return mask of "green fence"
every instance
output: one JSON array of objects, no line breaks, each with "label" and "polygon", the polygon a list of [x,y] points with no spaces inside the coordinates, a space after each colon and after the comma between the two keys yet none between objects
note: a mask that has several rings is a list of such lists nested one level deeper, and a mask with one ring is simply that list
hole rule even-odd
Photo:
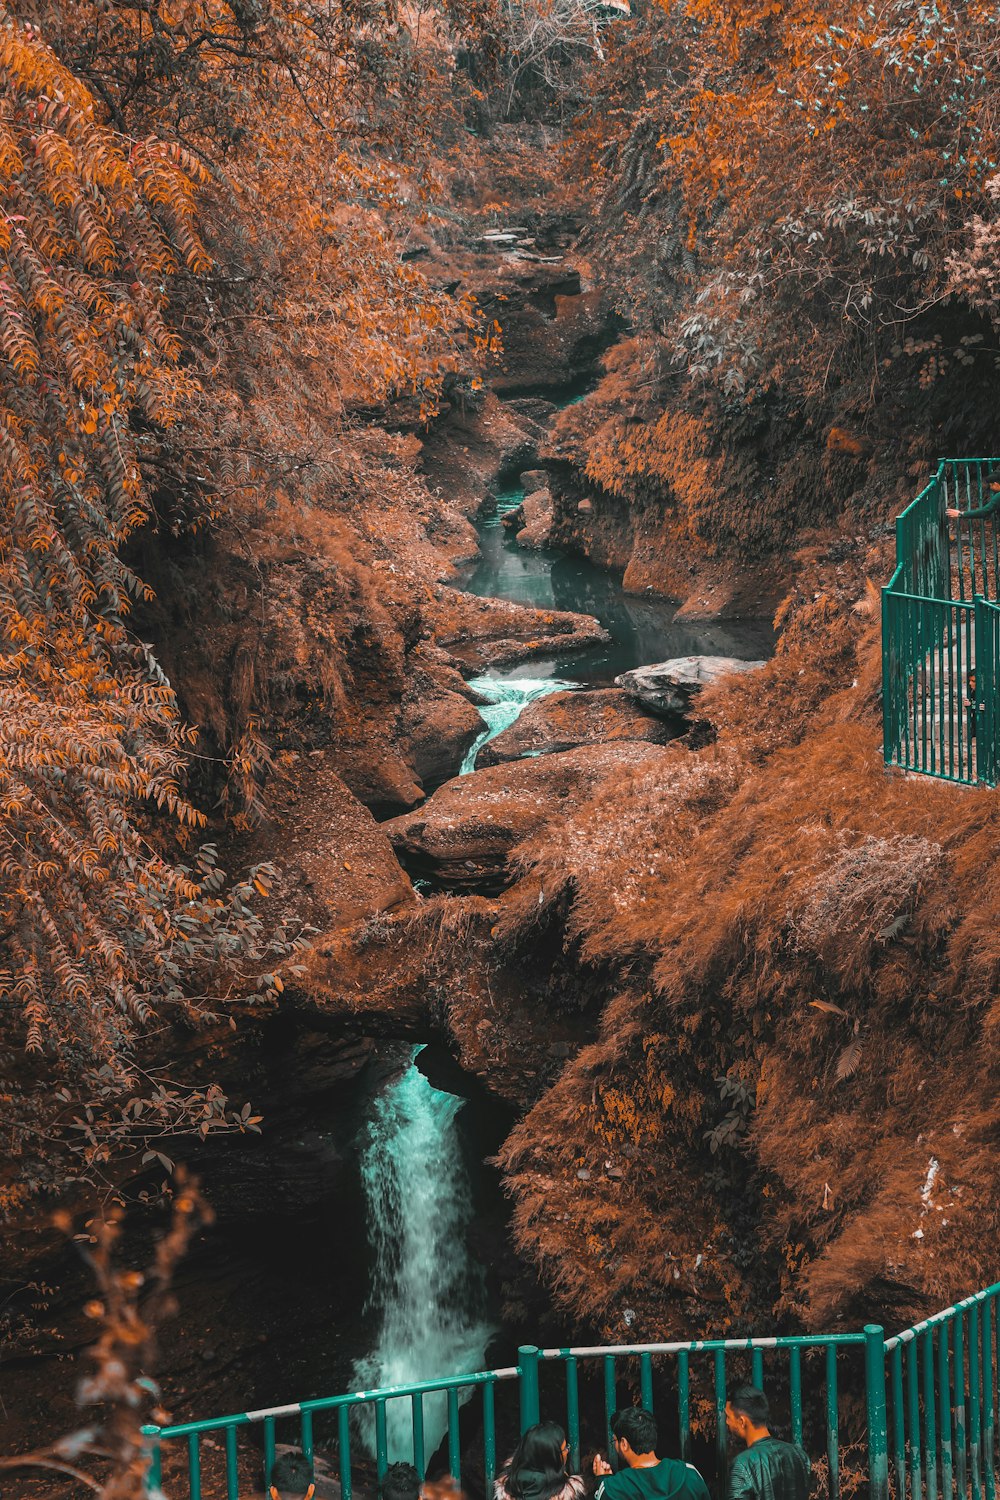
[{"label": "green fence", "polygon": [[1000,459],[943,459],[930,482],[896,520],[896,568],[883,593],[883,683],[884,751],[886,763],[965,784],[996,784],[1000,757],[1000,688],[997,681],[1000,658],[997,600],[1000,596]]},{"label": "green fence", "polygon": [[[459,1481],[475,1473],[469,1489],[489,1492],[498,1467],[498,1404],[504,1401],[515,1434],[544,1416],[565,1421],[572,1467],[579,1467],[585,1444],[610,1450],[608,1423],[615,1408],[637,1400],[657,1413],[663,1437],[660,1449],[698,1460],[721,1493],[727,1468],[726,1389],[735,1380],[749,1380],[766,1388],[780,1424],[820,1462],[827,1500],[840,1500],[845,1449],[862,1454],[852,1467],[852,1489],[858,1490],[857,1466],[871,1500],[995,1500],[998,1396],[997,1284],[887,1340],[880,1325],[845,1334],[546,1349],[522,1345],[515,1366],[158,1428],[145,1428],[150,1454],[147,1493],[158,1497],[170,1453],[177,1454],[166,1489],[172,1500],[242,1500],[262,1489],[279,1441],[301,1447],[311,1458],[320,1448],[339,1470],[342,1500],[351,1500],[352,1491],[372,1495],[390,1460],[388,1435],[394,1412],[406,1412],[406,1454],[423,1476],[431,1456],[425,1446],[425,1403],[440,1401],[446,1412],[446,1467]],[[361,1418],[375,1438],[369,1446],[360,1441]],[[244,1484],[248,1463],[256,1478]],[[202,1461],[211,1449],[211,1474]]]}]

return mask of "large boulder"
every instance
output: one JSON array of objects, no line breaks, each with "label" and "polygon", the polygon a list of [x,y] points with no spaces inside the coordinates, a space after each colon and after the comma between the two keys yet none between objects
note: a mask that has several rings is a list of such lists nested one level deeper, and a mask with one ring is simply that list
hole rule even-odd
[{"label": "large boulder", "polygon": [[689,656],[641,667],[620,675],[615,679],[616,685],[652,713],[670,716],[687,713],[693,699],[707,687],[728,675],[757,670],[766,664],[761,660],[748,661],[726,656]]},{"label": "large boulder", "polygon": [[553,522],[553,500],[550,490],[546,487],[526,495],[520,507],[520,514],[523,519],[523,524],[516,534],[516,540],[519,546],[529,549],[544,547],[548,544]]},{"label": "large boulder", "polygon": [[516,721],[482,749],[477,759],[479,768],[532,756],[540,756],[564,751],[588,744],[628,741],[643,741],[662,744],[672,737],[672,730],[662,720],[648,715],[620,689],[556,692],[529,703]]},{"label": "large boulder", "polygon": [[494,894],[510,883],[509,856],[518,844],[551,821],[564,819],[570,810],[593,795],[598,787],[634,768],[645,768],[670,754],[667,748],[644,742],[586,745],[571,751],[488,767],[446,783],[416,811],[382,824],[399,859],[412,875],[430,879],[441,889]]}]

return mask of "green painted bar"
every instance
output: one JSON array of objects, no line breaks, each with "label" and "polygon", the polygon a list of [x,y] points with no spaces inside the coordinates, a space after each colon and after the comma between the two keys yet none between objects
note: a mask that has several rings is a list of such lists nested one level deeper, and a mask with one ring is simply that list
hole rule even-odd
[{"label": "green painted bar", "polygon": [[338,1409],[338,1441],[339,1473],[342,1500],[352,1500],[352,1480],[350,1446],[350,1408],[345,1405]]},{"label": "green painted bar", "polygon": [[715,1426],[715,1449],[718,1489],[722,1494],[726,1483],[728,1451],[727,1429],[725,1419],[726,1391],[726,1360],[725,1351],[717,1351],[714,1358]]},{"label": "green painted bar", "polygon": [[981,1445],[980,1351],[978,1308],[972,1308],[969,1313],[967,1326],[969,1418],[969,1440],[972,1500],[982,1500]]},{"label": "green painted bar", "polygon": [[964,1322],[963,1313],[958,1313],[953,1321],[954,1335],[953,1384],[954,1400],[954,1465],[958,1496],[963,1500],[967,1492],[966,1398],[965,1387]]},{"label": "green painted bar", "polygon": [[938,1375],[937,1380],[941,1467],[941,1491],[943,1500],[951,1500],[952,1494],[953,1472],[952,1467],[951,1388],[949,1358],[949,1325],[945,1323],[938,1328]]},{"label": "green painted bar", "polygon": [[935,1380],[934,1331],[928,1330],[918,1337],[922,1352],[923,1410],[924,1425],[923,1440],[925,1469],[924,1481],[927,1500],[937,1500],[937,1465],[938,1461]]},{"label": "green painted bar", "polygon": [[608,1457],[613,1469],[617,1470],[618,1462],[610,1426],[611,1418],[617,1409],[616,1375],[614,1355],[604,1355],[603,1360],[603,1386],[606,1439],[608,1447]]},{"label": "green painted bar", "polygon": [[[488,1492],[491,1493],[497,1470],[496,1453],[495,1404],[495,1382],[491,1381],[483,1386],[483,1425],[484,1447],[484,1473]],[[418,1470],[419,1474],[423,1477],[422,1470]],[[580,1460],[576,1459],[576,1467]],[[575,1466],[572,1472],[576,1472]]]},{"label": "green painted bar", "polygon": [[459,1417],[458,1389],[450,1389],[447,1394],[449,1471],[460,1487],[461,1479],[461,1439]]},{"label": "green painted bar", "polygon": [[802,1403],[802,1384],[801,1351],[795,1347],[789,1353],[789,1385],[792,1441],[801,1444],[803,1432]]},{"label": "green painted bar", "polygon": [[238,1449],[237,1443],[238,1429],[230,1424],[225,1430],[226,1470],[226,1500],[239,1500]]},{"label": "green painted bar", "polygon": [[993,1304],[992,1300],[986,1300],[981,1305],[981,1356],[983,1427],[982,1436],[982,1457],[984,1484],[987,1500],[995,1500],[995,1434]]},{"label": "green painted bar", "polygon": [[642,1407],[651,1412],[653,1408],[653,1390],[652,1357],[649,1353],[643,1353],[640,1358],[640,1398]]},{"label": "green painted bar", "polygon": [[[413,1442],[413,1463],[421,1480],[425,1478],[426,1463],[424,1433],[423,1406],[423,1395],[418,1392],[411,1395],[411,1419]],[[486,1388],[484,1386],[484,1401]]]},{"label": "green painted bar", "polygon": [[865,1325],[865,1377],[868,1444],[869,1500],[889,1500],[888,1470],[884,1331],[880,1325]]},{"label": "green painted bar", "polygon": [[188,1467],[190,1500],[202,1500],[200,1464],[200,1452],[199,1448],[200,1438],[198,1434],[191,1434],[188,1438]]},{"label": "green painted bar", "polygon": [[685,1461],[690,1461],[691,1436],[690,1423],[690,1386],[689,1355],[687,1351],[682,1351],[678,1356],[677,1376],[679,1444],[681,1458]]},{"label": "green painted bar", "polygon": [[380,1484],[388,1467],[386,1405],[385,1398],[377,1398],[374,1403],[376,1463],[377,1477]]},{"label": "green painted bar", "polygon": [[264,1418],[264,1493],[268,1493],[271,1470],[275,1461],[275,1418],[273,1416]]},{"label": "green painted bar", "polygon": [[521,1433],[538,1422],[540,1413],[538,1372],[539,1350],[535,1345],[519,1346],[518,1357],[520,1376],[519,1396]]},{"label": "green painted bar", "polygon": [[896,1482],[896,1494],[899,1500],[906,1496],[906,1457],[905,1406],[904,1402],[902,1346],[898,1344],[891,1351],[891,1382],[893,1426],[893,1464]]},{"label": "green painted bar", "polygon": [[836,1346],[828,1346],[826,1350],[826,1441],[828,1465],[828,1494],[831,1500],[839,1500],[840,1492],[839,1431],[838,1383],[836,1356]]},{"label": "green painted bar", "polygon": [[906,1424],[908,1435],[908,1450],[911,1500],[922,1500],[921,1450],[920,1431],[920,1406],[917,1349],[916,1339],[912,1339],[906,1344],[907,1408]]},{"label": "green painted bar", "polygon": [[751,1383],[759,1389],[763,1389],[764,1381],[764,1368],[763,1349],[753,1348],[751,1358]]},{"label": "green painted bar", "polygon": [[567,1432],[570,1451],[570,1468],[573,1473],[578,1473],[581,1459],[578,1365],[576,1357],[571,1355],[566,1358],[567,1416]]},{"label": "green painted bar", "polygon": [[301,1412],[300,1421],[300,1445],[304,1456],[312,1462],[314,1454],[313,1414],[311,1410],[306,1410]]},{"label": "green painted bar", "polygon": [[144,1425],[141,1430],[143,1436],[146,1440],[145,1449],[147,1456],[147,1469],[144,1484],[146,1495],[155,1496],[161,1491],[162,1479],[162,1464],[159,1428],[153,1425]]}]

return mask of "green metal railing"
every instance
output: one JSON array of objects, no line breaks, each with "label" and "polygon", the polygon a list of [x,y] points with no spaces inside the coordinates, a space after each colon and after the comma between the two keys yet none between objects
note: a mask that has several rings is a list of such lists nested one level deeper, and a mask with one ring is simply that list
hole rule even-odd
[{"label": "green metal railing", "polygon": [[[472,1487],[490,1492],[498,1467],[499,1399],[506,1405],[507,1437],[546,1416],[565,1420],[573,1470],[581,1465],[583,1413],[591,1413],[591,1441],[611,1452],[608,1425],[616,1408],[637,1398],[660,1418],[663,1451],[697,1459],[722,1492],[727,1468],[726,1391],[732,1380],[748,1380],[767,1389],[779,1421],[786,1414],[789,1434],[823,1462],[827,1500],[840,1500],[845,1445],[862,1447],[870,1500],[995,1500],[998,1380],[997,1284],[888,1339],[877,1324],[844,1334],[545,1349],[521,1346],[517,1366],[314,1400],[208,1420],[145,1429],[150,1455],[147,1492],[159,1496],[166,1453],[179,1444],[182,1462],[172,1464],[169,1491],[176,1500],[238,1500],[259,1489],[274,1460],[278,1436],[313,1457],[319,1446],[338,1467],[343,1500],[351,1500],[355,1488],[370,1494],[392,1459],[406,1456],[423,1476],[430,1458],[425,1441],[425,1401],[443,1398],[447,1416],[444,1443],[448,1471],[461,1483],[464,1468],[477,1471]],[[389,1412],[398,1402],[408,1414],[405,1456],[388,1448]],[[364,1412],[373,1417],[373,1452],[360,1452],[359,1418]],[[864,1395],[864,1421],[855,1399],[843,1420],[841,1394]],[[260,1442],[242,1450],[241,1431],[258,1428]],[[241,1478],[241,1457],[250,1459],[256,1478],[247,1486]],[[210,1446],[214,1473],[206,1478],[202,1459]]]},{"label": "green metal railing", "polygon": [[884,755],[887,764],[961,783],[996,785],[1000,766],[1000,683],[1000,625],[997,602],[1000,590],[1000,458],[942,459],[933,478],[896,520],[896,568],[883,592],[883,685]]}]

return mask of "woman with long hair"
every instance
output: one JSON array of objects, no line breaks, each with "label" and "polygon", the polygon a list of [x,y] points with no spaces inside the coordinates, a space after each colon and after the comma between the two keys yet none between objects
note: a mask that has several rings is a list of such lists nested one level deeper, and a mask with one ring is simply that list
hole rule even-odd
[{"label": "woman with long hair", "polygon": [[584,1500],[585,1487],[581,1476],[566,1474],[568,1447],[563,1429],[555,1422],[541,1422],[527,1429],[495,1484],[495,1500]]}]

